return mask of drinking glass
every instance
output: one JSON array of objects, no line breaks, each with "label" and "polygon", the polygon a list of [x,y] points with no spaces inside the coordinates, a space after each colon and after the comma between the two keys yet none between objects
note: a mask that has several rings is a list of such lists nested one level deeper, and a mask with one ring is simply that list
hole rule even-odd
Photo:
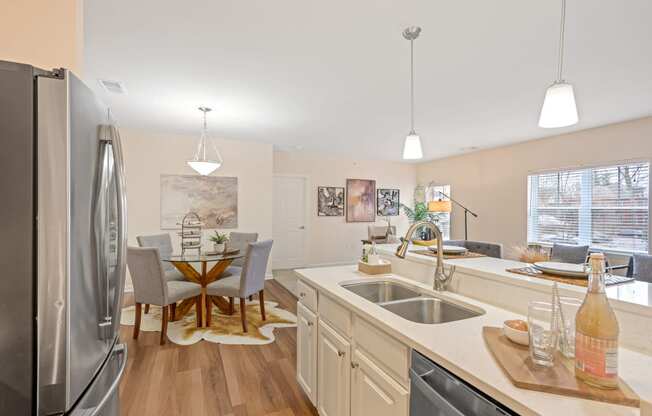
[{"label": "drinking glass", "polygon": [[559,297],[561,306],[559,316],[560,322],[558,326],[560,332],[559,347],[560,350],[563,355],[568,358],[574,358],[575,354],[575,318],[579,309],[582,304],[582,300],[570,297]]},{"label": "drinking glass", "polygon": [[557,347],[558,329],[557,327],[558,323],[556,317],[557,313],[554,309],[552,304],[548,302],[530,302],[528,306],[528,318],[529,350],[531,359],[536,364],[548,367],[554,366],[554,355]]}]

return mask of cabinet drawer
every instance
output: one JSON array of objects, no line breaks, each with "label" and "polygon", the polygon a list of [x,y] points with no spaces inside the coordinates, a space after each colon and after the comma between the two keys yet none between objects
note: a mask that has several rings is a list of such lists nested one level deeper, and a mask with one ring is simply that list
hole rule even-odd
[{"label": "cabinet drawer", "polygon": [[320,297],[319,306],[319,317],[324,320],[330,325],[344,335],[350,338],[352,333],[351,326],[351,312],[346,308],[342,306],[330,298],[322,294]]},{"label": "cabinet drawer", "polygon": [[408,386],[409,376],[408,372],[409,368],[409,348],[384,332],[363,319],[356,316],[353,326],[353,337],[356,343],[356,347],[361,349],[375,361],[385,371],[401,384],[405,387]]},{"label": "cabinet drawer", "polygon": [[299,280],[297,283],[297,288],[299,295],[299,301],[305,306],[309,309],[316,313],[317,309],[317,293],[315,289],[307,285],[303,281]]}]

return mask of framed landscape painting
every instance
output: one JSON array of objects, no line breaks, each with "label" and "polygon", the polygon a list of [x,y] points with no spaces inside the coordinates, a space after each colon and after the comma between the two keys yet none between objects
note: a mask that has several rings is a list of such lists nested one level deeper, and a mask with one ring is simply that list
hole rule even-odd
[{"label": "framed landscape painting", "polygon": [[344,216],[345,192],[343,187],[323,187],[318,187],[317,204],[317,216]]},{"label": "framed landscape painting", "polygon": [[377,215],[382,216],[399,216],[400,196],[400,189],[377,189]]},{"label": "framed landscape painting", "polygon": [[346,194],[347,203],[346,210],[346,222],[374,222],[376,213],[376,184],[375,180],[361,179],[347,179]]},{"label": "framed landscape painting", "polygon": [[160,212],[161,229],[178,229],[185,213],[194,212],[198,214],[206,229],[213,229],[218,228],[222,229],[237,228],[238,224],[238,177],[201,176],[195,175],[160,175]]}]

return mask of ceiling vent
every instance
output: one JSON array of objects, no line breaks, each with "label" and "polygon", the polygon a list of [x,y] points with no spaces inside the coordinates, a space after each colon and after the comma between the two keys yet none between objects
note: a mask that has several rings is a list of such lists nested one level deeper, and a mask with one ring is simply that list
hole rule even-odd
[{"label": "ceiling vent", "polygon": [[103,89],[108,93],[118,94],[123,95],[127,95],[127,90],[122,82],[109,80],[104,80],[100,79],[99,82]]}]

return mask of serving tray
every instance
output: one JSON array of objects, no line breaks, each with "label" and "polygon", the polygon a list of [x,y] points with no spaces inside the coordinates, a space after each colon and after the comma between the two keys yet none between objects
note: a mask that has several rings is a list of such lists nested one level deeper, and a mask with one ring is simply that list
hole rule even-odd
[{"label": "serving tray", "polygon": [[529,357],[529,348],[513,343],[503,335],[501,328],[484,326],[483,335],[486,344],[496,361],[509,379],[516,387],[549,393],[623,405],[633,407],[640,408],[640,398],[621,378],[619,388],[612,390],[605,390],[593,387],[578,380],[574,374],[574,360],[566,358],[557,352],[554,366],[547,368],[534,364]]}]

